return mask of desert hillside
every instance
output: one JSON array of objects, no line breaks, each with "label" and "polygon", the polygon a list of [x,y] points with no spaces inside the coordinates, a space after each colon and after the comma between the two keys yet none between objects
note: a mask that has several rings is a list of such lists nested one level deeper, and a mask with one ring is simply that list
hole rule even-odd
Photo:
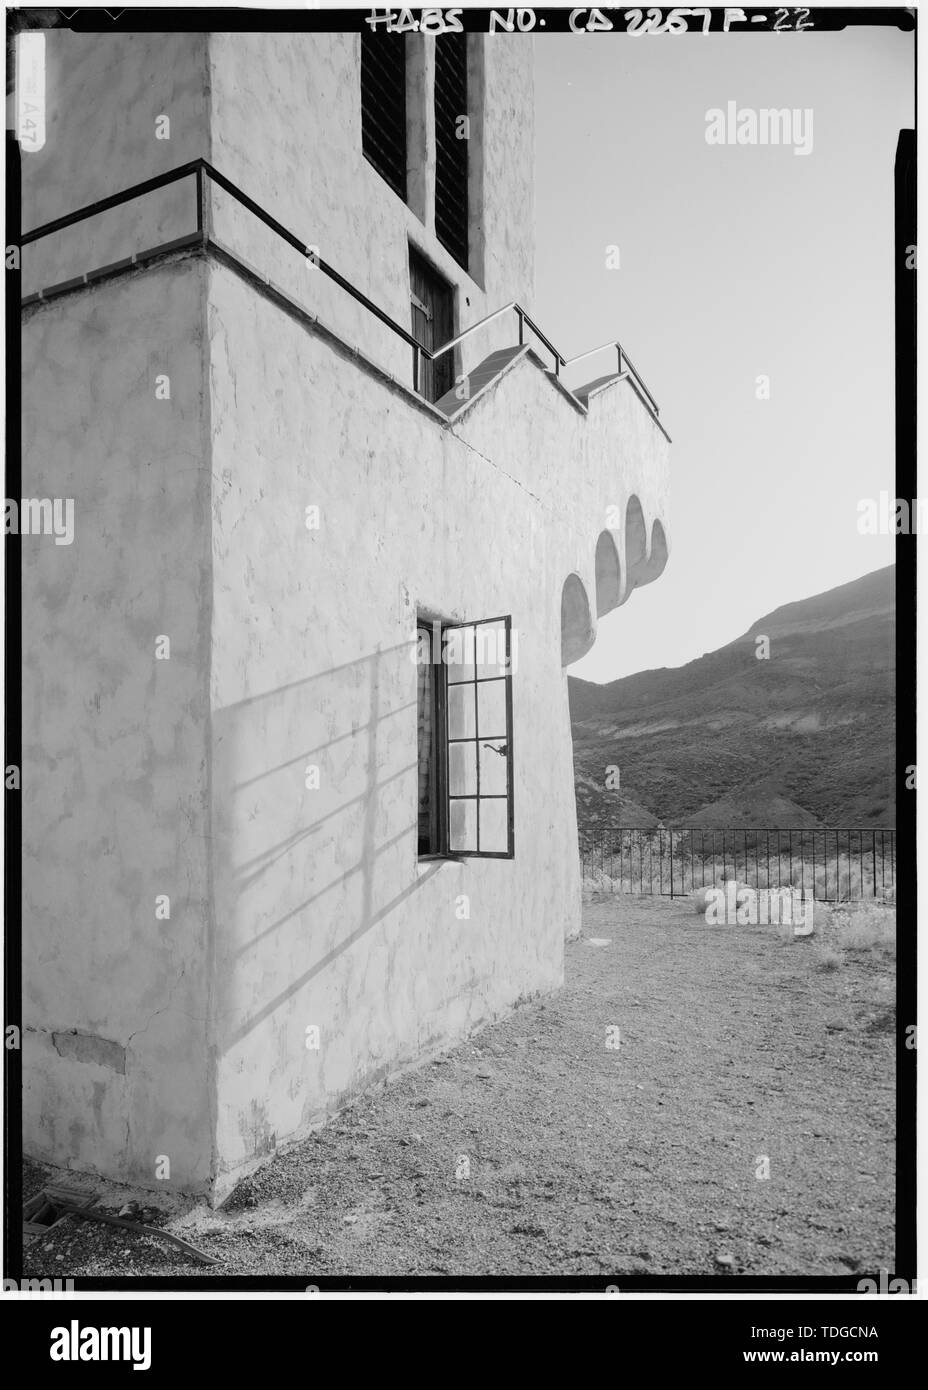
[{"label": "desert hillside", "polygon": [[[894,697],[895,659],[895,569],[891,566],[821,594],[782,607],[758,619],[742,637],[682,667],[651,670],[603,685],[569,678],[579,824],[582,830],[602,825],[807,826],[890,826],[895,824]],[[620,790],[606,789],[606,769],[611,765],[620,769]],[[757,660],[755,636],[770,638],[770,659]]]}]

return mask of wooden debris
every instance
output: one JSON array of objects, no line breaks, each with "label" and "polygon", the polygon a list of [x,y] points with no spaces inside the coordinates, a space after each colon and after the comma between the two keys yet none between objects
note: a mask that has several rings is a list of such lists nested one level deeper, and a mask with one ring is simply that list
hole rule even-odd
[{"label": "wooden debris", "polygon": [[66,1203],[58,1207],[59,1212],[108,1224],[140,1234],[164,1240],[178,1247],[201,1262],[215,1265],[221,1262],[181,1238],[158,1227],[142,1225],[74,1204]]},{"label": "wooden debris", "polygon": [[88,1194],[79,1190],[50,1186],[42,1190],[23,1204],[23,1235],[25,1240],[30,1241],[51,1231],[65,1219],[65,1214],[60,1210],[63,1203],[67,1202],[80,1208],[92,1204],[95,1198],[93,1193]]},{"label": "wooden debris", "polygon": [[66,1188],[47,1187],[23,1205],[23,1236],[29,1240],[45,1235],[68,1216],[96,1221],[169,1242],[201,1262],[215,1265],[221,1262],[181,1238],[156,1226],[145,1225],[93,1210],[96,1195]]}]

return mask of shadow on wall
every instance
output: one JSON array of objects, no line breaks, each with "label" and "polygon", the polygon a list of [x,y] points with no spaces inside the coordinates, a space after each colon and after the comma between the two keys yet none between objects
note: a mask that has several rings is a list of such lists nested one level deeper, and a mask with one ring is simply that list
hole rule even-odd
[{"label": "shadow on wall", "polygon": [[[214,856],[220,1053],[237,1044],[324,972],[435,875],[440,865],[417,868],[417,774],[416,701],[409,701],[412,641],[243,700],[213,714]],[[266,996],[284,978],[287,986]]]}]

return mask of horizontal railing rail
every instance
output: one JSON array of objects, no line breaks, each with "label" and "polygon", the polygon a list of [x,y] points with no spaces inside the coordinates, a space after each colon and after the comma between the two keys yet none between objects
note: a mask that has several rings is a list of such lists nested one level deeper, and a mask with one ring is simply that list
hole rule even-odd
[{"label": "horizontal railing rail", "polygon": [[582,876],[590,884],[611,892],[681,896],[702,888],[719,887],[732,879],[756,889],[795,888],[830,902],[886,897],[896,886],[896,829],[875,827],[727,828],[680,827],[649,829],[630,827],[601,827],[580,833]]},{"label": "horizontal railing rail", "polygon": [[658,404],[619,342],[613,342],[570,359],[564,357],[521,305],[514,300],[492,312],[442,345],[429,349],[319,255],[317,248],[305,242],[270,214],[234,183],[203,158],[199,158],[34,228],[21,236],[20,245],[29,245],[87,219],[147,195],[189,177],[196,178],[197,230],[204,244],[211,244],[207,223],[204,195],[204,179],[211,180],[297,251],[387,327],[413,350],[413,388],[419,391],[423,361],[435,361],[505,314],[514,313],[517,319],[519,345],[524,344],[526,328],[541,342],[554,359],[554,376],[559,377],[562,369],[608,348],[618,351],[618,376],[627,371],[640,388],[656,417],[660,414]]},{"label": "horizontal railing rail", "polygon": [[29,244],[86,219],[186,178],[201,172],[206,162],[201,159],[196,159],[163,174],[141,182],[37,227],[21,234],[20,245]]},{"label": "horizontal railing rail", "polygon": [[655,415],[659,416],[659,405],[619,341],[610,341],[567,360],[562,360],[562,366],[569,367],[605,351],[616,351],[618,358],[618,373],[621,377],[626,368],[649,402]]},{"label": "horizontal railing rail", "polygon": [[430,360],[436,360],[455,348],[479,330],[508,312],[518,311],[518,305],[513,301],[486,315],[483,319],[475,323],[441,346],[433,350],[423,349],[424,352],[428,352]]}]

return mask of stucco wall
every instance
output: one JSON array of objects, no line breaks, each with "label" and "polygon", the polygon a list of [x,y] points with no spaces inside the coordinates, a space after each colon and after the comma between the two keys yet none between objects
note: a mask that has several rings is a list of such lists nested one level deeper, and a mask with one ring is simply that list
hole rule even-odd
[{"label": "stucco wall", "polygon": [[[460,330],[513,299],[531,311],[534,269],[533,164],[533,84],[531,43],[481,35],[472,36],[473,62],[484,71],[482,113],[474,112],[472,161],[478,160],[483,178],[484,284],[474,281],[436,240],[430,213],[427,225],[398,197],[362,154],[359,34],[231,34],[215,33],[209,39],[213,164],[253,199],[308,244],[404,328],[410,328],[408,245],[414,244],[459,291],[457,308]],[[411,384],[411,349],[218,188],[212,198],[212,226],[219,241],[261,271],[368,356]],[[467,370],[513,336],[514,320],[484,330],[467,348],[457,367]],[[435,41],[413,35],[411,42],[428,48]],[[478,83],[471,82],[471,101],[478,102]]]},{"label": "stucco wall", "polygon": [[[603,396],[592,420],[577,412],[537,366],[525,358],[451,431],[220,267],[210,276],[211,411],[214,424],[212,726],[220,1191],[237,1167],[261,1157],[370,1080],[475,1027],[525,996],[560,983],[564,937],[579,925],[579,888],[573,775],[565,676],[560,663],[560,602],[563,580],[576,569],[594,592],[594,548],[608,508],[635,487],[657,506],[665,487],[663,439],[625,385]],[[464,620],[511,614],[520,647],[514,682],[515,859],[421,864],[417,861],[415,668],[409,653],[417,609]],[[319,531],[304,527],[308,505],[322,509]],[[305,787],[308,766],[320,767],[320,789]],[[455,916],[461,894],[470,896],[470,920]],[[306,1047],[306,1028],[320,1028],[319,1049]]]},{"label": "stucco wall", "polygon": [[[189,261],[148,271],[26,311],[23,330],[23,495],[74,500],[74,542],[58,546],[50,536],[23,536],[23,811],[24,1139],[27,1154],[155,1187],[158,1156],[169,1158],[171,1186],[205,1189],[211,1170],[211,1098],[206,1030],[209,900],[207,760],[209,602],[209,457],[204,380],[204,263]],[[170,401],[156,400],[155,376],[170,374]],[[170,920],[155,920],[156,895],[170,896]],[[155,660],[156,636],[170,636],[170,660]]]},{"label": "stucco wall", "polygon": [[[41,151],[23,154],[22,228],[29,230],[208,153],[207,35],[193,33],[79,34],[56,28],[46,31],[46,144]],[[195,184],[192,178],[72,226],[23,249],[23,294],[28,294],[196,230]],[[156,119],[164,114],[170,118],[170,139],[156,139]]]},{"label": "stucco wall", "polygon": [[[451,428],[218,264],[184,258],[27,310],[24,325],[24,494],[76,498],[75,544],[24,540],[24,917],[26,1149],[37,1156],[152,1184],[159,1155],[170,1158],[172,1186],[221,1193],[237,1174],[367,1084],[561,980],[563,941],[579,924],[579,877],[566,681],[561,665],[561,585],[574,572],[594,600],[596,537],[639,496],[649,526],[666,505],[666,442],[627,384],[605,390],[584,414],[526,357]],[[460,327],[513,298],[532,308],[532,156],[530,45],[484,37],[485,284],[466,275],[361,155],[357,35],[77,36],[53,33],[47,150],[25,162],[26,227],[203,154],[404,325],[409,322],[408,241],[420,246],[460,289]],[[417,860],[415,670],[410,653],[417,609],[460,620],[511,614],[519,645],[513,688],[516,859],[422,864]],[[409,378],[409,351],[250,216],[213,198],[215,235],[388,370]],[[164,206],[69,230],[45,256],[26,292],[191,229],[195,215]],[[464,369],[516,336],[510,319],[472,345]],[[172,141],[154,141],[154,117],[171,115]],[[171,636],[171,661],[155,661],[155,636]],[[155,895],[171,896],[171,920],[155,919]],[[171,401],[156,400],[155,376],[170,375]],[[321,507],[321,530],[305,528],[308,505]],[[308,766],[319,765],[320,789],[306,788]],[[82,161],[86,139],[105,153]]]}]

